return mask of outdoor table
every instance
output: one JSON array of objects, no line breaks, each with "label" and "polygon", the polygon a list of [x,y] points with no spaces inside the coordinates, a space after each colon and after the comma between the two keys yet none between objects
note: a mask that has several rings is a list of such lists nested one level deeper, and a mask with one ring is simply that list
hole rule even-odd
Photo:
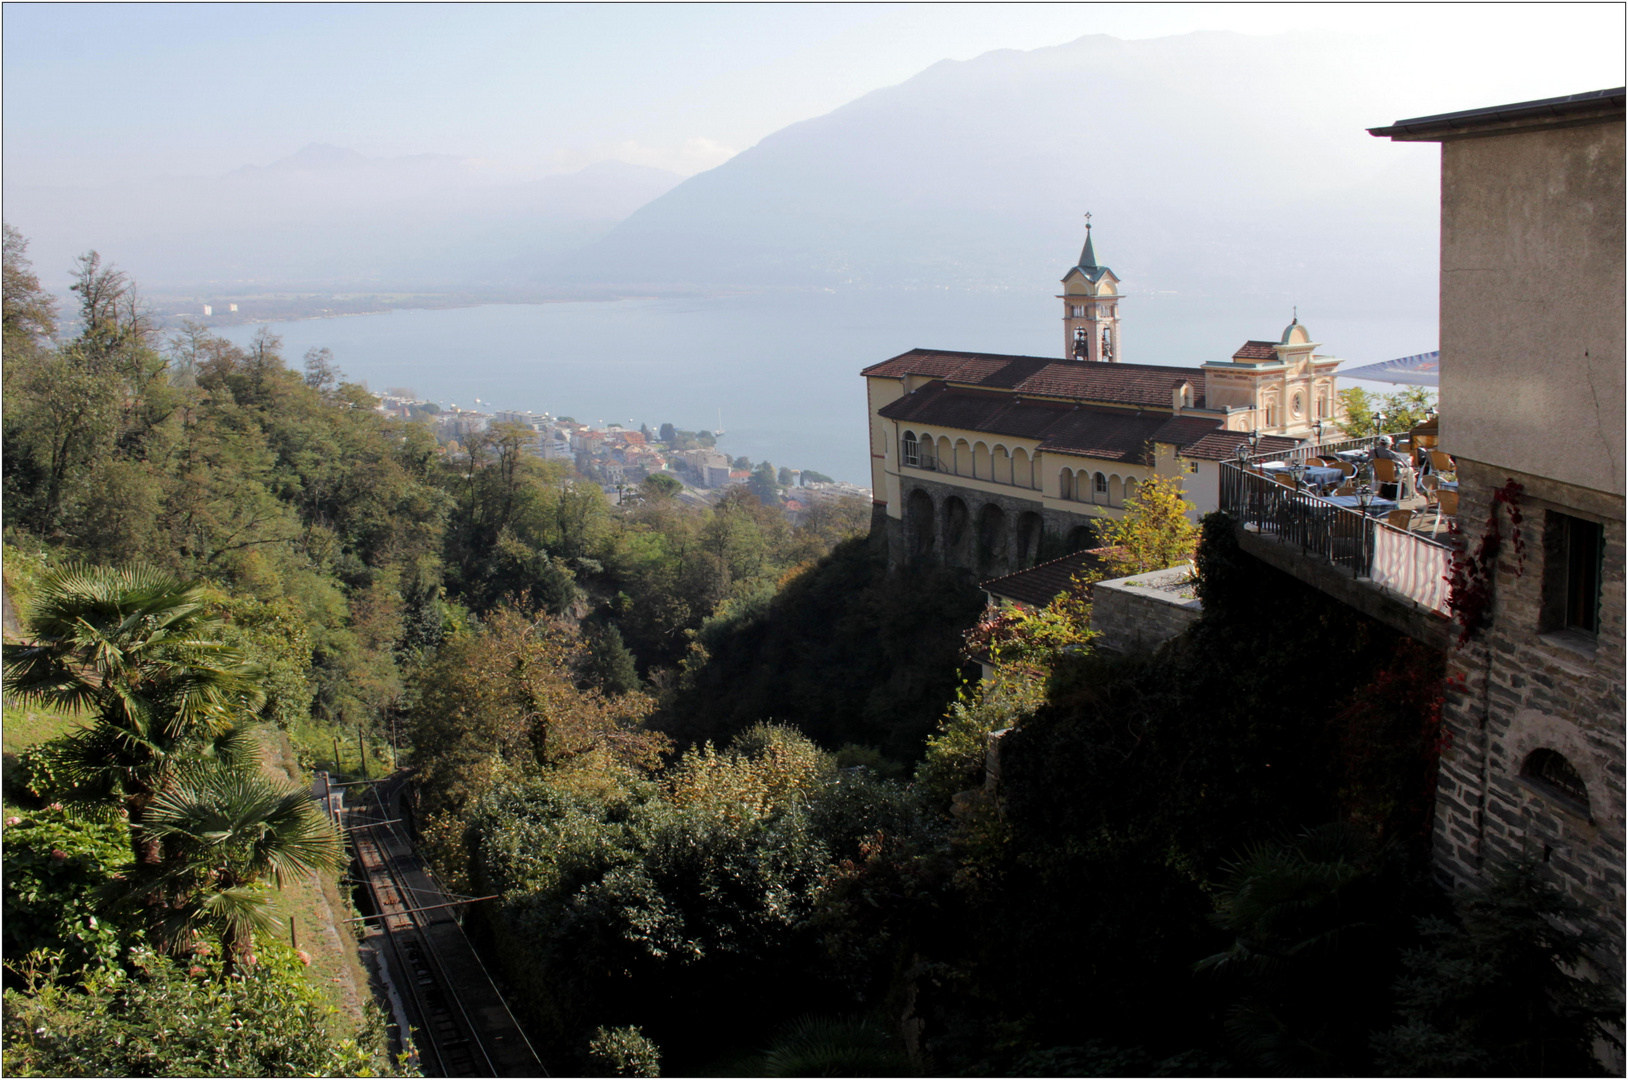
[{"label": "outdoor table", "polygon": [[1344,476],[1342,471],[1333,467],[1308,466],[1305,470],[1303,478],[1308,484],[1323,485],[1337,483],[1343,480]]},{"label": "outdoor table", "polygon": [[1459,484],[1458,480],[1443,480],[1438,478],[1438,488],[1442,490],[1454,491],[1455,493],[1459,488]]},{"label": "outdoor table", "polygon": [[1264,470],[1270,471],[1274,471],[1288,468],[1290,464],[1286,461],[1279,460],[1261,463],[1259,467]]},{"label": "outdoor table", "polygon": [[1352,450],[1339,451],[1334,454],[1341,460],[1356,464],[1366,463],[1369,459],[1369,452],[1361,449],[1354,449]]},{"label": "outdoor table", "polygon": [[[1399,502],[1395,500],[1375,498],[1370,501],[1368,513],[1372,516],[1386,513],[1399,508]],[[1349,510],[1361,511],[1361,504],[1358,496],[1327,496],[1325,501]]]}]

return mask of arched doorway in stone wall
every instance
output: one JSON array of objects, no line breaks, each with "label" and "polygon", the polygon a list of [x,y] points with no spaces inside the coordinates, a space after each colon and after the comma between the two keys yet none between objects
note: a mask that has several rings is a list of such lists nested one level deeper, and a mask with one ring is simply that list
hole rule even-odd
[{"label": "arched doorway in stone wall", "polygon": [[973,538],[969,511],[963,500],[957,496],[951,495],[944,500],[942,514],[943,558],[946,565],[971,570],[971,551]]},{"label": "arched doorway in stone wall", "polygon": [[919,563],[928,560],[934,553],[936,534],[935,508],[931,496],[924,490],[917,488],[912,490],[906,500],[904,524],[907,554],[912,563]]},{"label": "arched doorway in stone wall", "polygon": [[986,503],[980,511],[977,524],[976,570],[980,578],[992,577],[1007,571],[1008,522],[1006,513],[995,503]]},{"label": "arched doorway in stone wall", "polygon": [[1044,525],[1042,517],[1036,512],[1026,511],[1019,515],[1016,525],[1015,569],[1026,569],[1036,564],[1039,559]]},{"label": "arched doorway in stone wall", "polygon": [[1066,537],[1066,547],[1069,554],[1088,549],[1098,546],[1095,530],[1089,525],[1078,525],[1069,530]]}]

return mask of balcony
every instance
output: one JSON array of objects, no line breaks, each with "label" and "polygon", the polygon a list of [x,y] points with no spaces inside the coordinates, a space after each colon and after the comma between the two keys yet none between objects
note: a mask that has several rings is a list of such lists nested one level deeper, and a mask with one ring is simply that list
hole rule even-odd
[{"label": "balcony", "polygon": [[[1379,518],[1246,469],[1248,461],[1221,463],[1219,507],[1238,523],[1240,542],[1247,552],[1410,636],[1435,644],[1446,641],[1450,616],[1447,600],[1453,548],[1447,542],[1389,524]],[[1374,440],[1351,440],[1347,443],[1302,447],[1277,459],[1298,459],[1361,447]]]}]

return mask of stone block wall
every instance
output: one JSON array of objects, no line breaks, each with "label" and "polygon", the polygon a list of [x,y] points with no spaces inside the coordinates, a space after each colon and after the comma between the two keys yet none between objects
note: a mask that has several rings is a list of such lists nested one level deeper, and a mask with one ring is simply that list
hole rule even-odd
[{"label": "stone block wall", "polygon": [[[1472,881],[1497,861],[1528,855],[1547,865],[1555,882],[1595,913],[1610,943],[1610,955],[1599,958],[1618,976],[1622,975],[1624,900],[1624,623],[1625,605],[1623,500],[1618,497],[1460,459],[1459,522],[1472,552],[1485,533],[1495,491],[1513,478],[1525,486],[1519,502],[1526,561],[1519,574],[1507,511],[1498,511],[1504,542],[1497,565],[1493,603],[1481,631],[1465,646],[1449,653],[1449,674],[1462,682],[1450,690],[1444,708],[1445,745],[1439,769],[1433,858],[1442,882],[1450,887]],[[1545,560],[1563,557],[1544,538],[1551,511],[1602,523],[1605,543],[1600,626],[1593,644],[1544,630]],[[1587,786],[1587,808],[1521,771],[1536,750],[1559,752]]]},{"label": "stone block wall", "polygon": [[1021,570],[1071,550],[1094,545],[1094,540],[1068,545],[1079,529],[1095,538],[1098,521],[1085,511],[1090,504],[1081,504],[1081,513],[1069,513],[1045,506],[1038,491],[1016,487],[996,493],[913,476],[901,481],[900,517],[886,519],[890,569],[910,565],[943,565],[965,570],[980,581]]},{"label": "stone block wall", "polygon": [[1190,584],[1182,584],[1193,575],[1191,563],[1175,567],[1096,583],[1092,588],[1092,627],[1100,636],[1095,643],[1096,647],[1122,653],[1147,651],[1183,632],[1198,619],[1203,607]]}]

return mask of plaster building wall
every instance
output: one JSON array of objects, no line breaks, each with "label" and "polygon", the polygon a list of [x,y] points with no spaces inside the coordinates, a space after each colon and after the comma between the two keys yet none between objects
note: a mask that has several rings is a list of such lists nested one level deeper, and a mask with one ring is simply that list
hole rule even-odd
[{"label": "plaster building wall", "polygon": [[[1450,654],[1436,812],[1435,865],[1446,883],[1468,883],[1499,862],[1527,855],[1545,866],[1554,881],[1594,912],[1610,948],[1595,959],[1611,979],[1622,978],[1624,948],[1624,620],[1624,421],[1625,403],[1624,109],[1621,89],[1398,122],[1373,134],[1404,140],[1442,142],[1441,444],[1459,464],[1459,528],[1473,551],[1495,521],[1504,539],[1490,581],[1491,602],[1478,632]],[[1512,492],[1519,523],[1495,497],[1499,491]]]},{"label": "plaster building wall", "polygon": [[1624,263],[1624,123],[1618,121],[1460,139],[1443,144],[1441,282],[1441,443],[1456,455],[1624,496],[1625,292]]}]

